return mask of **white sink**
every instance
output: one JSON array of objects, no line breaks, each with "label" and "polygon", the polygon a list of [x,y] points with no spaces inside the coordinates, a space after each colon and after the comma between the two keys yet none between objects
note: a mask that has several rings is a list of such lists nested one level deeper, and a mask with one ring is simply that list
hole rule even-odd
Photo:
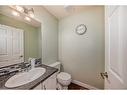
[{"label": "white sink", "polygon": [[11,88],[20,86],[28,83],[33,81],[43,75],[46,71],[46,69],[45,68],[37,67],[39,68],[35,68],[29,71],[30,72],[25,72],[17,74],[8,79],[6,83],[5,82],[5,87]]}]

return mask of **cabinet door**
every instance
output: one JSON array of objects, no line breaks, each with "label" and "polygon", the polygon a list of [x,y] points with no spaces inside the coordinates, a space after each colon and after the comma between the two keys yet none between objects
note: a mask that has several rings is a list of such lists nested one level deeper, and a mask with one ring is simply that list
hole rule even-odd
[{"label": "cabinet door", "polygon": [[56,77],[56,73],[54,74],[47,79],[42,83],[44,91],[45,90],[56,90],[57,84]]}]

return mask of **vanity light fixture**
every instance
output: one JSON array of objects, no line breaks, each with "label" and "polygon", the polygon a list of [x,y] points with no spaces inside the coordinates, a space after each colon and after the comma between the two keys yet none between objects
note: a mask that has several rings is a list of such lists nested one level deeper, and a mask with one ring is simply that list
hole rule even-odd
[{"label": "vanity light fixture", "polygon": [[[32,17],[33,19],[34,17],[34,9],[32,8],[27,8],[24,6],[12,5],[13,6],[9,6],[16,11],[15,12],[11,14],[13,14],[15,16],[20,16],[20,14],[24,14],[25,15],[24,19],[30,22]],[[16,12],[17,10],[17,14]]]}]

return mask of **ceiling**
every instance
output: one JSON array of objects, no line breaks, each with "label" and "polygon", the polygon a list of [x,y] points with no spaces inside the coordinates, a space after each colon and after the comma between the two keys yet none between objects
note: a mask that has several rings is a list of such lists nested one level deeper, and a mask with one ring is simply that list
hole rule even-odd
[{"label": "ceiling", "polygon": [[[86,6],[81,5],[83,6],[79,6],[67,5],[69,6],[65,5],[67,6],[61,5],[51,5],[53,6],[50,5],[46,6],[42,6],[46,9],[53,15],[57,18],[60,19],[73,14],[81,12],[89,8],[98,7],[98,6],[90,6],[84,5]],[[99,7],[100,7],[101,6],[99,6]]]}]

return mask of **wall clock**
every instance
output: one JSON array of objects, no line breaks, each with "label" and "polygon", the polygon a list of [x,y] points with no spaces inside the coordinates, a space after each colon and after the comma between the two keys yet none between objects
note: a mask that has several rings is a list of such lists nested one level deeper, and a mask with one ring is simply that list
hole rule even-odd
[{"label": "wall clock", "polygon": [[75,31],[77,31],[75,32],[79,35],[82,35],[86,33],[87,29],[86,25],[82,24],[81,24],[77,26]]}]

